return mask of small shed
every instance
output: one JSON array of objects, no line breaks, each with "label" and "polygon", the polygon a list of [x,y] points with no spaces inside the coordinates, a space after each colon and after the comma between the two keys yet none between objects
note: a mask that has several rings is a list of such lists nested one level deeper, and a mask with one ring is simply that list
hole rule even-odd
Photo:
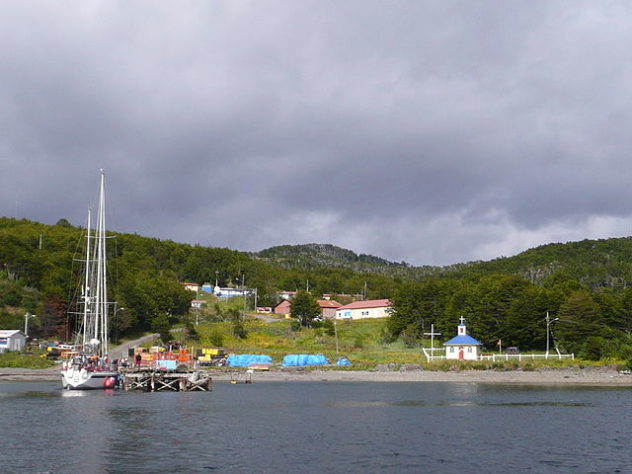
[{"label": "small shed", "polygon": [[199,300],[195,299],[191,301],[191,307],[199,309],[199,308],[203,308],[201,307],[207,302],[204,300]]},{"label": "small shed", "polygon": [[18,330],[0,330],[0,352],[11,351],[20,351],[24,349],[26,342],[26,337],[22,331]]},{"label": "small shed", "polygon": [[465,318],[461,317],[460,319],[460,323],[457,328],[457,336],[444,343],[446,350],[446,359],[459,360],[478,360],[479,356],[479,349],[482,343],[467,334],[467,331],[465,323]]},{"label": "small shed", "polygon": [[273,310],[275,314],[287,315],[291,314],[291,302],[288,300],[284,300],[279,303],[279,304],[275,306]]},{"label": "small shed", "polygon": [[342,305],[334,300],[322,299],[324,300],[318,300],[318,304],[321,310],[321,315],[323,318],[327,318],[331,319],[335,318],[336,314],[336,310],[342,306]]}]

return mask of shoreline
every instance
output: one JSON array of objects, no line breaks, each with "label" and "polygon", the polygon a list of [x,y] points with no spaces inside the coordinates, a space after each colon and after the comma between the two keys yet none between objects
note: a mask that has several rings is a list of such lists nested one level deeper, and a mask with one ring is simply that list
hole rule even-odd
[{"label": "shoreline", "polygon": [[[504,371],[482,370],[447,371],[412,370],[408,371],[331,370],[313,369],[302,370],[298,369],[274,369],[267,371],[253,371],[252,378],[253,382],[367,382],[383,383],[404,382],[432,382],[535,385],[570,385],[621,387],[632,387],[632,374],[619,372],[612,368],[598,367],[581,368],[542,369],[531,371],[516,370]],[[11,381],[59,381],[59,367],[47,369],[0,368],[0,382]],[[215,382],[227,382],[234,378],[244,381],[246,374],[243,369],[233,371],[212,369],[207,371]]]}]

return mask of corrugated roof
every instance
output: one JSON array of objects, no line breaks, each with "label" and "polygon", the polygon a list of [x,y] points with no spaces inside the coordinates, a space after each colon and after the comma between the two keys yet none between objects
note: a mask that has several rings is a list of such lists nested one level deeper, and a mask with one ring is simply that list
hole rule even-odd
[{"label": "corrugated roof", "polygon": [[333,300],[318,300],[318,303],[321,308],[338,308],[342,306],[341,304]]},{"label": "corrugated roof", "polygon": [[391,303],[389,299],[377,299],[379,300],[374,300],[358,301],[347,304],[338,308],[339,310],[346,309],[360,309],[369,308],[386,307],[390,307]]},{"label": "corrugated roof", "polygon": [[481,345],[483,344],[472,337],[468,335],[460,335],[455,337],[444,343],[444,345]]},{"label": "corrugated roof", "polygon": [[19,330],[0,330],[0,337],[10,337],[16,334],[17,333],[23,333]]}]

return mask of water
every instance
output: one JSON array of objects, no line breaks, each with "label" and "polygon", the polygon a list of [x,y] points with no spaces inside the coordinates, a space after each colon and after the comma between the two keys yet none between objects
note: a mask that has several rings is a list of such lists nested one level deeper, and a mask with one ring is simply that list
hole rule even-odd
[{"label": "water", "polygon": [[331,382],[261,383],[234,385],[216,382],[213,393],[62,392],[56,383],[0,382],[0,472],[102,473],[133,472],[369,472],[564,472],[583,473],[632,472],[632,390],[628,388],[543,387],[445,383],[379,383]]}]

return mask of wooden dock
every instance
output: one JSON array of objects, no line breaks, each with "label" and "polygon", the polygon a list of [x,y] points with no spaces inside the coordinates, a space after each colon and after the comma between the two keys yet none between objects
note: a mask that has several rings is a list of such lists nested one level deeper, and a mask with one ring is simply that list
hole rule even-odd
[{"label": "wooden dock", "polygon": [[171,391],[212,391],[212,379],[205,371],[172,371],[140,369],[125,370],[120,373],[121,388],[126,391],[143,391],[148,392]]}]

